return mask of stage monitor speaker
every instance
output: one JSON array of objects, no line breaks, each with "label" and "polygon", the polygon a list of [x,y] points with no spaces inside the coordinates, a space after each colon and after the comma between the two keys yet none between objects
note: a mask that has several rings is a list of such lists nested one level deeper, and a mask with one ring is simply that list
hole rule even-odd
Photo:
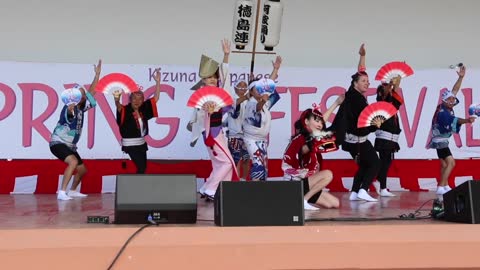
[{"label": "stage monitor speaker", "polygon": [[139,175],[135,174],[126,174],[122,175],[117,175],[116,182],[115,207],[115,224],[145,224],[149,222],[149,219],[156,223],[196,223],[197,215],[196,175],[177,175],[143,174]]},{"label": "stage monitor speaker", "polygon": [[215,195],[214,200],[215,213],[214,217],[216,225],[221,226],[299,226],[304,225],[303,186],[302,181],[274,181],[234,182],[226,181],[220,183]]},{"label": "stage monitor speaker", "polygon": [[456,187],[443,195],[444,207],[444,216],[445,220],[453,222],[477,224],[480,223],[480,181],[469,180]]}]

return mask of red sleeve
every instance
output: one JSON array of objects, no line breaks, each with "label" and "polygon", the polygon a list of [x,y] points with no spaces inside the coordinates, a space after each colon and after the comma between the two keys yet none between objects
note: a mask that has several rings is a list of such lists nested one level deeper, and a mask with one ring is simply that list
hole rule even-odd
[{"label": "red sleeve", "polygon": [[150,99],[150,101],[152,108],[153,113],[153,117],[158,117],[158,113],[156,104],[156,100],[154,97]]},{"label": "red sleeve", "polygon": [[120,112],[117,110],[116,109],[117,113],[117,123],[119,127],[122,126],[125,121],[125,113],[127,109],[125,105],[122,105],[122,110]]},{"label": "red sleeve", "polygon": [[403,98],[395,91],[392,91],[392,96],[401,106],[404,102]]},{"label": "red sleeve", "polygon": [[[296,170],[300,167],[299,166],[298,154],[305,143],[305,138],[304,140],[303,136],[299,135],[293,139],[292,140],[288,146],[284,154],[283,161],[284,163],[288,164],[290,168],[286,168]],[[291,174],[289,172],[285,171],[285,173]]]}]

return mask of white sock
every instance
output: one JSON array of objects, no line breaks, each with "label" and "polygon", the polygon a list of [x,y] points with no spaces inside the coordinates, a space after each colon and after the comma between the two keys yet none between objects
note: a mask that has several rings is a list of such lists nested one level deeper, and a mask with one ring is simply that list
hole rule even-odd
[{"label": "white sock", "polygon": [[201,194],[205,194],[205,185],[202,185],[199,190],[200,195]]},{"label": "white sock", "polygon": [[386,189],[381,189],[380,194],[381,197],[395,197],[396,195],[390,192]]},{"label": "white sock", "polygon": [[438,195],[442,195],[447,192],[443,186],[438,186],[437,189],[436,194]]},{"label": "white sock", "polygon": [[215,191],[206,190],[205,189],[203,194],[208,195],[206,196],[214,197],[215,193]]},{"label": "white sock", "polygon": [[78,192],[75,190],[70,190],[67,195],[71,197],[87,197],[88,195]]},{"label": "white sock", "polygon": [[309,204],[307,200],[304,199],[304,210],[318,210],[320,209],[314,206]]},{"label": "white sock", "polygon": [[360,189],[357,195],[358,198],[366,201],[373,202],[377,202],[378,200],[370,196],[365,189]]},{"label": "white sock", "polygon": [[58,190],[57,199],[60,200],[71,200],[72,198],[67,195],[65,191],[61,190],[59,192]]},{"label": "white sock", "polygon": [[358,196],[357,192],[353,192],[353,190],[350,194],[349,199],[351,201],[356,201],[360,200],[358,197]]}]

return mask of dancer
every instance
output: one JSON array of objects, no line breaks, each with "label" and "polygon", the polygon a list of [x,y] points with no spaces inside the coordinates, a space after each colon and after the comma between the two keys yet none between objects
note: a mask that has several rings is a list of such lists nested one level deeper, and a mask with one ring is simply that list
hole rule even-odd
[{"label": "dancer", "polygon": [[[237,96],[235,109],[229,112],[227,121],[229,142],[229,148],[232,155],[237,166],[237,170],[245,179],[250,169],[250,156],[243,137],[244,137],[243,125],[245,120],[245,109],[250,97],[248,83],[244,80],[240,80],[235,84],[234,89]],[[272,60],[273,70],[269,77],[274,80],[278,77],[278,71],[281,65],[282,60],[280,56],[277,56],[274,62]],[[251,78],[253,79],[253,74],[251,74]]]},{"label": "dancer", "polygon": [[297,131],[292,137],[290,143],[287,147],[283,158],[282,167],[284,174],[284,178],[290,180],[299,180],[303,182],[304,190],[304,210],[318,210],[317,206],[321,206],[327,208],[339,208],[339,199],[323,190],[333,179],[332,171],[322,168],[322,154],[319,147],[319,140],[315,138],[319,133],[323,134],[322,138],[328,138],[329,134],[326,130],[325,119],[328,119],[330,115],[342,102],[344,97],[340,95],[323,116],[317,107],[305,110],[295,124]]},{"label": "dancer", "polygon": [[[57,200],[70,200],[74,197],[85,197],[88,195],[80,193],[76,190],[87,170],[80,155],[78,154],[76,145],[80,138],[82,131],[84,121],[84,113],[88,110],[96,106],[96,102],[94,98],[95,90],[101,71],[102,62],[99,60],[97,65],[94,65],[95,76],[87,92],[81,85],[74,85],[82,92],[82,99],[77,105],[73,104],[69,106],[65,105],[61,111],[59,120],[51,136],[49,145],[51,153],[59,159],[68,164],[63,174],[63,178],[62,183],[57,195]],[[74,180],[68,194],[66,192],[67,187],[75,170]]]},{"label": "dancer", "polygon": [[135,165],[137,174],[144,174],[147,167],[147,155],[148,147],[144,137],[149,134],[148,120],[158,116],[156,104],[160,95],[160,86],[161,74],[159,70],[156,70],[153,78],[156,83],[156,90],[153,97],[145,101],[144,93],[140,89],[137,91],[130,94],[129,99],[130,102],[126,105],[122,105],[120,102],[122,91],[114,91],[113,94],[117,110],[117,121],[122,139],[122,151],[128,154]]},{"label": "dancer", "polygon": [[[279,94],[275,91],[271,94],[264,93],[260,94],[256,88],[271,87],[275,87],[263,85],[264,80],[255,80],[249,85],[250,91],[250,98],[246,105],[243,125],[244,135],[244,139],[250,158],[252,161],[252,166],[250,169],[250,179],[253,181],[265,181],[268,176],[268,155],[267,151],[268,145],[268,138],[271,126],[271,114],[270,110],[272,107],[280,98]],[[273,70],[270,76],[271,80],[275,81],[278,76],[278,71],[282,62],[281,56],[277,56],[273,65]]]},{"label": "dancer", "polygon": [[[396,196],[387,190],[387,175],[393,159],[394,157],[394,153],[399,151],[400,149],[398,142],[399,135],[401,131],[398,116],[396,113],[394,116],[385,121],[375,133],[376,134],[375,145],[375,150],[379,153],[380,161],[380,166],[377,178],[378,182],[373,183],[378,194],[382,197],[391,197]],[[396,92],[399,88],[401,77],[397,76],[389,82],[385,82],[377,87],[377,96],[375,100],[389,102],[398,110],[403,103],[403,98]]]},{"label": "dancer", "polygon": [[235,107],[228,112],[227,124],[228,132],[227,130],[228,146],[231,153],[241,180],[245,180],[248,174],[250,166],[250,157],[243,139],[243,124],[246,104],[249,98],[248,87],[248,83],[244,80],[240,80],[235,83],[234,88],[237,97],[235,101]]},{"label": "dancer", "polygon": [[351,76],[352,80],[349,88],[345,95],[345,99],[342,105],[343,108],[342,113],[339,112],[336,117],[345,121],[345,139],[342,144],[342,150],[349,152],[353,159],[355,160],[359,167],[354,177],[351,194],[349,200],[364,200],[374,202],[378,200],[370,196],[367,191],[371,185],[372,181],[377,175],[380,166],[380,162],[376,152],[368,138],[368,134],[380,127],[383,121],[379,119],[374,120],[374,125],[369,127],[361,128],[357,128],[357,124],[359,116],[364,108],[369,106],[365,94],[369,87],[368,75],[365,71],[365,59],[366,51],[363,43],[359,51],[360,59],[359,61],[358,72]]},{"label": "dancer", "polygon": [[[187,127],[192,133],[192,140],[190,145],[194,146],[199,137],[202,136],[208,151],[212,164],[212,170],[210,175],[200,189],[198,193],[212,200],[220,181],[239,181],[235,163],[228,149],[228,144],[222,128],[222,120],[223,114],[227,112],[229,108],[223,108],[217,112],[212,112],[216,105],[211,102],[206,102],[201,110],[195,109]],[[230,77],[228,71],[228,63],[230,51],[230,42],[226,40],[222,40],[222,47],[224,54],[223,63],[221,64],[206,56],[202,55],[199,71],[200,77],[203,79],[193,87],[192,90],[198,90],[202,85],[219,87],[224,89],[230,85]]]},{"label": "dancer", "polygon": [[459,101],[456,97],[456,95],[460,89],[462,81],[465,75],[466,67],[462,65],[457,73],[459,77],[451,90],[444,91],[442,95],[442,102],[437,107],[432,120],[431,139],[427,147],[429,148],[436,149],[437,155],[441,162],[440,173],[441,171],[441,177],[435,194],[442,195],[452,189],[448,186],[448,179],[455,165],[455,161],[449,148],[449,139],[453,133],[459,133],[462,124],[470,124],[475,121],[475,117],[471,117],[466,119],[456,117],[454,113],[453,107],[457,105]]}]

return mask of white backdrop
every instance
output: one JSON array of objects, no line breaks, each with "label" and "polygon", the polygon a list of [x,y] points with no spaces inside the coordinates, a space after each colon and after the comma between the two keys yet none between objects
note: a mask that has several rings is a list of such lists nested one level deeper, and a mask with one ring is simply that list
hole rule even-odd
[{"label": "white backdrop", "polygon": [[[101,57],[108,63],[123,64],[143,64],[198,65],[201,53],[207,53],[217,59],[221,58],[220,39],[232,37],[233,8],[235,0],[138,0],[134,1],[128,0],[2,0],[0,7],[0,60],[17,61],[80,63],[92,63]],[[276,51],[285,58],[284,66],[293,67],[351,68],[356,64],[358,48],[361,43],[367,43],[367,66],[379,66],[391,60],[404,60],[417,69],[442,68],[460,61],[471,67],[480,68],[480,37],[478,33],[480,0],[404,0],[400,1],[368,0],[357,1],[351,0],[322,1],[317,0],[281,0],[285,5],[280,42]],[[246,67],[251,59],[245,55],[231,55],[232,62]],[[257,61],[260,66],[266,66],[272,58],[268,56],[258,56]]]},{"label": "white backdrop", "polygon": [[[92,65],[76,64],[55,64],[0,62],[0,73],[5,75],[0,81],[0,128],[3,134],[0,143],[0,158],[12,159],[44,159],[54,158],[48,147],[48,137],[56,124],[62,105],[57,96],[64,89],[66,84],[76,83],[89,84],[94,74]],[[146,89],[155,85],[150,76],[151,70],[160,67],[164,75],[162,92],[158,104],[159,120],[151,120],[149,159],[207,159],[204,143],[200,142],[192,149],[189,145],[190,134],[185,128],[192,110],[185,105],[191,93],[190,88],[198,79],[196,66],[123,65],[112,65],[104,64],[102,75],[114,72],[122,72],[128,74]],[[333,88],[347,88],[350,82],[350,76],[355,70],[347,69],[281,68],[278,85],[281,92],[281,99],[271,111],[284,113],[284,117],[273,121],[269,151],[270,158],[281,158],[290,136],[292,117],[310,106],[313,102],[320,103]],[[402,87],[405,100],[405,111],[400,115],[403,132],[400,138],[401,152],[395,157],[403,159],[427,159],[436,157],[435,151],[425,149],[433,113],[438,102],[440,90],[444,88],[451,88],[457,78],[457,74],[451,69],[417,71],[414,76],[402,80]],[[105,159],[122,157],[115,130],[113,97],[104,95],[96,94],[100,104],[95,111],[95,118],[90,111],[91,117],[87,118],[79,145],[79,151],[83,158]],[[474,123],[473,134],[463,126],[459,136],[460,148],[451,138],[451,147],[455,157],[480,157],[479,140],[479,123]],[[468,70],[459,97],[461,103],[456,108],[456,114],[460,117],[465,117],[465,96],[468,104],[480,102],[480,94],[475,89],[480,89],[480,70]],[[231,66],[232,79],[247,72],[247,68]],[[165,124],[165,117],[179,121],[178,130],[170,130],[170,126]],[[343,151],[327,154],[325,158],[350,158]],[[43,113],[51,107],[53,112],[32,126],[32,119],[37,119]],[[371,87],[376,87],[378,82],[372,81],[377,68],[370,68]],[[258,74],[270,74],[271,68],[258,68]],[[336,97],[332,96],[326,101],[329,106]],[[33,89],[33,99],[29,100],[29,89]],[[49,98],[47,95],[48,86],[52,88]],[[296,98],[298,92],[309,93],[300,95]],[[171,139],[164,139],[171,132]],[[368,101],[374,102],[373,94]],[[28,109],[32,110],[31,117]]]}]

